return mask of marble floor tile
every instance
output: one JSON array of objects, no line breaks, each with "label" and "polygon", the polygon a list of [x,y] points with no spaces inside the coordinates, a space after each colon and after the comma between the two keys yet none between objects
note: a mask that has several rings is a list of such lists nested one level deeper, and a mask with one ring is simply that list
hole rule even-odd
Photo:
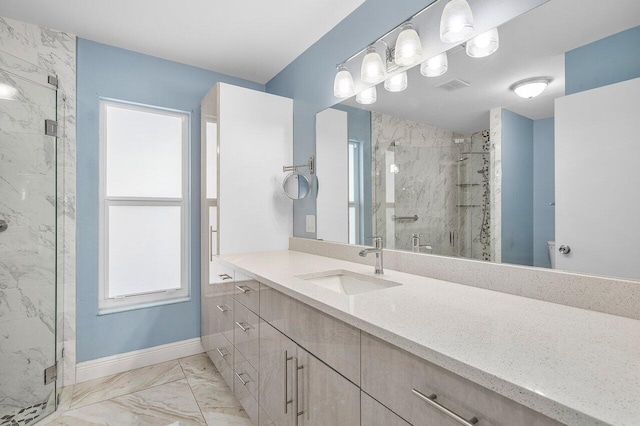
[{"label": "marble floor tile", "polygon": [[76,384],[71,405],[71,409],[75,409],[90,404],[106,400],[156,386],[182,379],[185,377],[178,360],[166,362],[121,373],[103,378]]},{"label": "marble floor tile", "polygon": [[244,410],[236,408],[226,408],[220,408],[203,411],[203,415],[208,426],[253,426],[253,424]]},{"label": "marble floor tile", "polygon": [[179,359],[179,362],[187,379],[194,376],[205,378],[209,378],[216,379],[219,374],[215,366],[206,353],[203,353]]},{"label": "marble floor tile", "polygon": [[176,381],[142,390],[137,392],[77,408],[66,412],[48,424],[52,426],[101,425],[131,425],[170,426],[205,425],[204,419],[185,379]]}]

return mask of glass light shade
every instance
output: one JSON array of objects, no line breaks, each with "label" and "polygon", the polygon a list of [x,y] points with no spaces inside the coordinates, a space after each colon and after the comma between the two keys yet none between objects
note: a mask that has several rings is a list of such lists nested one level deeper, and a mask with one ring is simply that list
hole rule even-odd
[{"label": "glass light shade", "polygon": [[488,56],[496,52],[499,47],[499,36],[497,27],[487,31],[474,37],[467,42],[466,47],[466,51],[467,55],[473,58],[480,58]]},{"label": "glass light shade", "polygon": [[430,77],[437,77],[443,75],[447,71],[448,67],[448,61],[447,52],[442,53],[429,59],[421,64],[420,71],[423,76]]},{"label": "glass light shade", "polygon": [[355,88],[353,78],[350,72],[344,66],[340,66],[334,80],[334,96],[338,98],[347,98],[353,96],[355,93]]},{"label": "glass light shade", "polygon": [[369,47],[362,63],[361,70],[361,80],[366,83],[377,84],[383,81],[386,76],[386,69],[384,61],[380,54],[379,55],[374,47]]},{"label": "glass light shade", "polygon": [[376,102],[377,98],[377,91],[375,85],[369,88],[362,91],[356,95],[356,101],[361,104],[366,105],[372,104]]},{"label": "glass light shade", "polygon": [[472,12],[470,7],[466,0],[451,0],[445,7],[441,16],[440,29],[440,37],[443,42],[448,43],[454,43],[462,41],[469,37],[474,32],[474,21]]},{"label": "glass light shade", "polygon": [[511,89],[519,96],[526,99],[530,99],[540,95],[547,87],[550,81],[549,79],[540,78],[536,78],[523,81],[515,84]]},{"label": "glass light shade", "polygon": [[401,31],[396,41],[394,60],[397,65],[402,66],[410,66],[416,64],[422,58],[422,48],[420,39],[418,34],[410,23],[406,23],[401,26]]},{"label": "glass light shade", "polygon": [[399,74],[397,74],[387,79],[384,83],[384,87],[387,91],[392,92],[399,92],[404,90],[408,87],[407,75],[406,71]]}]

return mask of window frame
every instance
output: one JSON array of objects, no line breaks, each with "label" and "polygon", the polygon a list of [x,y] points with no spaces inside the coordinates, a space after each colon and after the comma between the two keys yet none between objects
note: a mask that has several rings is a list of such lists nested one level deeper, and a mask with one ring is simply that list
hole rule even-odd
[{"label": "window frame", "polygon": [[[99,287],[98,314],[107,314],[116,312],[172,303],[176,303],[190,300],[190,237],[189,233],[190,197],[190,126],[191,116],[189,112],[169,109],[155,106],[143,105],[118,100],[99,98]],[[181,142],[182,164],[182,196],[178,198],[152,197],[106,196],[107,170],[107,109],[111,107],[182,118],[182,138]],[[167,290],[154,291],[117,297],[109,297],[108,273],[109,257],[108,233],[109,229],[109,210],[110,206],[177,206],[181,208],[181,257],[180,261],[181,273],[181,279],[180,288]]]}]

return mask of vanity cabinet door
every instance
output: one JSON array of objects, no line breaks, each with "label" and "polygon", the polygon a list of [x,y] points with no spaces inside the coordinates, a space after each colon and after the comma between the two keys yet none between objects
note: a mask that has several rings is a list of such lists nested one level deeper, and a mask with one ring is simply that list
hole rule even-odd
[{"label": "vanity cabinet door", "polygon": [[451,426],[461,425],[444,411],[452,412],[473,424],[476,418],[479,426],[510,426],[515,425],[542,426],[561,425],[558,422],[453,373],[365,333],[362,333],[362,390],[414,425]]},{"label": "vanity cabinet door", "polygon": [[361,392],[361,411],[362,415],[361,420],[361,426],[409,426],[411,425],[385,407],[366,393]]},{"label": "vanity cabinet door", "polygon": [[259,403],[262,410],[266,415],[261,417],[267,418],[276,426],[291,426],[295,424],[293,395],[293,363],[297,350],[297,345],[273,327],[264,321],[260,321],[260,346],[259,369],[258,374],[260,378],[259,383]]},{"label": "vanity cabinet door", "polygon": [[[297,405],[299,412],[298,424],[309,426],[353,426],[360,425],[360,389],[355,385],[302,348],[298,346],[297,355],[293,365],[295,378],[294,392],[297,391]],[[295,370],[297,366],[297,375]]]},{"label": "vanity cabinet door", "polygon": [[260,294],[260,312],[263,319],[327,364],[356,384],[360,384],[360,330],[315,309],[265,285],[261,285]]}]

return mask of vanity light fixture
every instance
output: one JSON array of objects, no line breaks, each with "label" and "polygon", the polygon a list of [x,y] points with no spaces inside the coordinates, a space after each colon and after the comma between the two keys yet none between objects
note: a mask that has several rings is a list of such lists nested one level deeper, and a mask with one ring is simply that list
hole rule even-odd
[{"label": "vanity light fixture", "polygon": [[349,72],[344,64],[338,65],[338,71],[335,77],[334,82],[334,96],[338,98],[349,98],[355,94],[355,88],[353,78],[350,72]]},{"label": "vanity light fixture", "polygon": [[420,72],[423,76],[430,77],[437,77],[442,75],[447,72],[448,66],[448,59],[447,54],[448,53],[444,52],[423,62],[420,67]]},{"label": "vanity light fixture", "polygon": [[499,47],[499,36],[497,27],[489,30],[470,39],[466,44],[466,52],[469,57],[476,58],[481,58],[486,57],[496,52]]},{"label": "vanity light fixture", "polygon": [[422,47],[419,35],[410,22],[406,22],[400,27],[401,31],[397,38],[395,46],[394,61],[398,66],[411,66],[419,62],[422,56]]},{"label": "vanity light fixture", "polygon": [[373,86],[360,92],[356,96],[356,101],[361,104],[366,105],[372,104],[376,102],[377,98],[377,91],[376,86]]},{"label": "vanity light fixture", "polygon": [[392,92],[400,92],[406,89],[408,85],[407,76],[407,72],[405,71],[395,75],[387,79],[384,83],[384,87],[387,91]]},{"label": "vanity light fixture", "polygon": [[368,46],[366,55],[363,60],[361,68],[361,80],[366,83],[377,84],[383,81],[386,77],[386,66],[384,61],[374,46]]},{"label": "vanity light fixture", "polygon": [[530,99],[538,96],[546,89],[548,85],[551,81],[551,79],[543,77],[537,77],[520,81],[514,84],[511,88],[517,95],[521,97],[526,99]]},{"label": "vanity light fixture", "polygon": [[442,14],[440,24],[440,40],[446,43],[454,43],[463,41],[473,33],[474,29],[474,18],[470,7],[466,0],[451,0],[445,7]]}]

